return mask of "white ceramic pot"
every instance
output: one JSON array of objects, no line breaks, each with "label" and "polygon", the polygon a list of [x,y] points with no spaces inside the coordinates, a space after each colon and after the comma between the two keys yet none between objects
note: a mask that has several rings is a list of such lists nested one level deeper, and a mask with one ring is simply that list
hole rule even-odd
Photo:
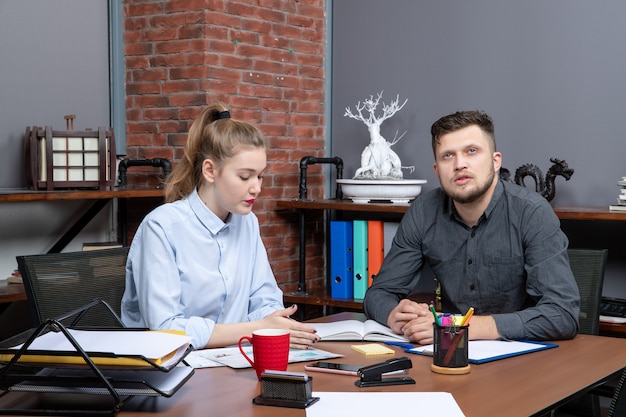
[{"label": "white ceramic pot", "polygon": [[422,185],[426,183],[426,180],[417,179],[393,180],[366,180],[344,179],[338,179],[337,182],[341,187],[344,198],[348,198],[357,203],[367,203],[372,200],[386,200],[395,203],[406,203],[418,196],[421,192]]}]

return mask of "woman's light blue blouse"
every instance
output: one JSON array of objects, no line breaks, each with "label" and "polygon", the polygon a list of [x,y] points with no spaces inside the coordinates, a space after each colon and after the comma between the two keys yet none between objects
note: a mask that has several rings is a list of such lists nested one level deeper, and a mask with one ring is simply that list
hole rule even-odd
[{"label": "woman's light blue blouse", "polygon": [[121,306],[123,323],[130,327],[181,330],[193,338],[192,343],[195,348],[203,348],[209,340],[216,323],[235,323],[258,320],[283,307],[282,292],[276,282],[268,260],[266,250],[260,237],[258,219],[253,213],[246,215],[231,214],[226,224],[203,204],[196,190],[186,198],[159,206],[145,217],[138,229],[130,248],[126,269],[126,287]]}]

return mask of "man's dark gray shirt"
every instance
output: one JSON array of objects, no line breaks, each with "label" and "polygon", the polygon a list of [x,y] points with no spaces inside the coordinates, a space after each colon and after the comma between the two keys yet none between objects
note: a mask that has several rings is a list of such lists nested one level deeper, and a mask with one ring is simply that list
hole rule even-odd
[{"label": "man's dark gray shirt", "polygon": [[493,315],[500,335],[508,339],[533,339],[544,340],[573,338],[578,331],[579,303],[579,290],[570,268],[567,254],[568,240],[560,228],[560,222],[547,200],[538,193],[512,183],[500,180],[489,205],[475,226],[470,228],[456,215],[452,200],[439,188],[417,197],[404,216],[381,268],[365,296],[364,309],[368,317],[386,325],[389,312],[416,287],[423,265],[427,263],[441,284],[442,294],[442,309],[446,312],[462,314],[474,306],[476,315]]}]

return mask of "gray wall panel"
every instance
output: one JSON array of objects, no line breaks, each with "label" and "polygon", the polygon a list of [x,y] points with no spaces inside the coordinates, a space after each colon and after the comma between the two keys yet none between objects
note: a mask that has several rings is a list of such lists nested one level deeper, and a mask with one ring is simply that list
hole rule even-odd
[{"label": "gray wall panel", "polygon": [[406,107],[382,125],[383,134],[389,141],[397,131],[409,133],[394,148],[405,165],[417,165],[416,173],[404,177],[428,179],[427,190],[438,185],[433,173],[429,131],[431,123],[442,115],[461,109],[483,109],[494,117],[499,150],[503,152],[503,165],[512,170],[525,163],[535,163],[545,172],[550,165],[549,157],[565,159],[576,172],[568,184],[561,178],[557,179],[557,192],[553,203],[561,205],[607,205],[613,202],[618,192],[616,181],[625,174],[626,141],[623,137],[622,122],[626,116],[626,28],[623,24],[626,2],[598,2],[558,0],[547,2],[536,0],[520,2],[488,0],[443,1],[392,0],[383,2],[370,0],[334,0],[333,5],[333,41],[331,153],[344,159],[347,177],[360,165],[358,155],[368,142],[367,130],[361,122],[343,117],[345,106],[354,107],[357,101],[383,90],[385,103],[398,95],[409,100]]},{"label": "gray wall panel", "polygon": [[[432,171],[433,158],[430,143],[430,126],[438,117],[462,109],[483,109],[494,117],[498,147],[503,154],[503,166],[513,171],[522,164],[535,163],[545,173],[550,166],[549,157],[565,159],[576,172],[570,182],[558,177],[553,204],[607,206],[614,203],[619,192],[616,182],[626,174],[626,141],[623,124],[626,119],[626,1],[540,0],[515,1],[485,0],[386,0],[332,0],[332,78],[330,155],[344,158],[344,177],[351,177],[360,165],[359,155],[370,139],[364,123],[344,117],[344,108],[383,90],[386,103],[398,95],[409,100],[405,108],[382,124],[382,133],[389,141],[397,131],[409,133],[394,148],[405,165],[416,165],[416,172],[404,178],[427,178],[426,191],[439,185]],[[604,295],[626,298],[626,245],[621,237],[626,233],[626,222],[590,225],[585,222],[563,222],[573,247],[605,247],[609,249],[609,260]]]},{"label": "gray wall panel", "polygon": [[108,3],[104,0],[0,0],[0,106],[0,189],[26,186],[23,164],[23,137],[26,126],[50,125],[59,130],[65,130],[64,115],[76,114],[74,129],[96,128],[100,126],[110,126],[109,89]]}]

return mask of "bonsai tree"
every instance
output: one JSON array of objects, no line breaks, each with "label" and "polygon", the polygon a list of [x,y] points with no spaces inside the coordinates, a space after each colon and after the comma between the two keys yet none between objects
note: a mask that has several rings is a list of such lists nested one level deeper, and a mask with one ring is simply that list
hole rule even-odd
[{"label": "bonsai tree", "polygon": [[381,91],[376,98],[372,96],[362,102],[360,100],[355,107],[356,115],[351,111],[350,107],[346,107],[345,116],[361,121],[367,126],[370,136],[370,142],[361,153],[361,166],[356,171],[353,179],[403,180],[402,168],[406,168],[413,172],[415,166],[402,167],[400,157],[390,148],[404,136],[405,132],[400,137],[396,136],[392,142],[387,141],[380,133],[380,128],[384,120],[389,118],[402,109],[408,100],[399,105],[399,96],[389,104],[382,103],[382,115],[377,116],[376,111],[381,100],[383,92]]}]

